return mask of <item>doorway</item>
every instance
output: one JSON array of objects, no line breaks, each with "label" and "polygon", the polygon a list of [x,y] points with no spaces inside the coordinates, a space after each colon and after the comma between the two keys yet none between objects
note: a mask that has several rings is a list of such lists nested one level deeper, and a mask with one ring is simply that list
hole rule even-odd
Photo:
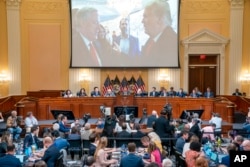
[{"label": "doorway", "polygon": [[217,91],[216,89],[217,77],[218,79],[217,73],[218,55],[189,55],[189,60],[188,77],[189,75],[188,82],[188,92],[191,93],[194,88],[197,87],[198,87],[201,92],[205,92],[208,86],[209,87],[210,87],[212,92],[213,91],[215,95]]}]

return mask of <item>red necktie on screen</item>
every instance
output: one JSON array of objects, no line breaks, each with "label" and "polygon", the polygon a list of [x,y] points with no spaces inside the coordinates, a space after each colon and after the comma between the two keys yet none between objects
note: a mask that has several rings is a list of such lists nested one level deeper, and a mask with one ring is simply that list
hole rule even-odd
[{"label": "red necktie on screen", "polygon": [[90,53],[93,61],[95,65],[99,65],[99,63],[96,50],[93,45],[91,41],[89,44],[90,48]]},{"label": "red necktie on screen", "polygon": [[145,46],[145,54],[146,56],[150,56],[150,53],[152,49],[152,47],[154,44],[155,43],[153,39],[151,38],[150,37]]}]

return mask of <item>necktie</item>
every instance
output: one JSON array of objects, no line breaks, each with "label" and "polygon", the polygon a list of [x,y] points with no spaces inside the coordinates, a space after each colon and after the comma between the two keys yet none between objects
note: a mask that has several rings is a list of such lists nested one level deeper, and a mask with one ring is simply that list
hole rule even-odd
[{"label": "necktie", "polygon": [[149,39],[146,44],[145,47],[145,54],[146,56],[150,56],[150,53],[152,49],[153,43],[154,45],[154,40],[150,38]]},{"label": "necktie", "polygon": [[96,50],[93,45],[91,41],[89,44],[90,50],[90,52],[92,59],[94,63],[94,64],[99,66],[100,64],[99,63],[98,56]]}]

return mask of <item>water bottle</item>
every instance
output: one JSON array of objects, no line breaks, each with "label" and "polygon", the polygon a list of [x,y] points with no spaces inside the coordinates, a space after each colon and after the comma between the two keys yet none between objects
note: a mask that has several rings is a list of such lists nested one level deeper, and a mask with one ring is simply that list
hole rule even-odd
[{"label": "water bottle", "polygon": [[114,148],[116,148],[116,140],[114,140]]},{"label": "water bottle", "polygon": [[221,147],[221,139],[222,138],[218,137],[218,142],[217,140],[218,147]]}]

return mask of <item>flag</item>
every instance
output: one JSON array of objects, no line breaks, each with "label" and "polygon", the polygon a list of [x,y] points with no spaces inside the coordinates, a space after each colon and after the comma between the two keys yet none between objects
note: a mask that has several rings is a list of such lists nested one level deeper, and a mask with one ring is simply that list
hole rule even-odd
[{"label": "flag", "polygon": [[120,85],[120,81],[118,77],[117,78],[117,74],[114,80],[114,84]]},{"label": "flag", "polygon": [[109,77],[108,75],[104,83],[103,88],[103,95],[105,95],[108,89],[111,89],[112,91],[112,86],[111,81]]},{"label": "flag", "polygon": [[144,81],[143,81],[141,76],[140,75],[136,82],[135,87],[136,91],[136,93],[139,88],[143,91],[145,90],[145,85]]},{"label": "flag", "polygon": [[136,86],[136,81],[134,77],[133,75],[129,81],[129,91],[132,93],[136,93],[135,84]]},{"label": "flag", "polygon": [[120,88],[122,92],[124,89],[125,88],[129,89],[128,88],[128,82],[125,76],[124,77],[122,80]]}]

